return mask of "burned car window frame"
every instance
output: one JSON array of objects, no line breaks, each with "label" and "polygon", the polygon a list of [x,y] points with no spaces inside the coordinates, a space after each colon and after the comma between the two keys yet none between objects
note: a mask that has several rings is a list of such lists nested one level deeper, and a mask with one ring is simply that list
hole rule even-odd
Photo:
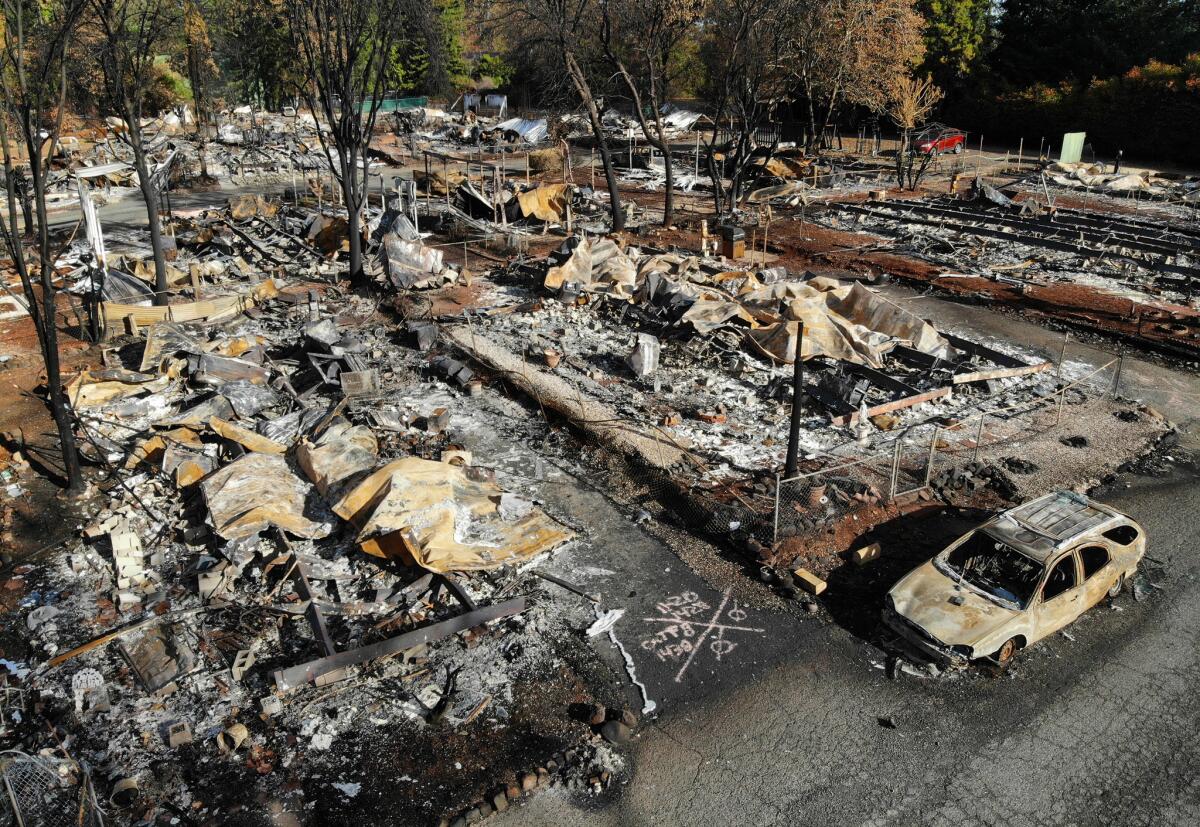
[{"label": "burned car window frame", "polygon": [[[1081,585],[1079,565],[1075,551],[1071,550],[1046,567],[1044,579],[1038,591],[1042,603],[1046,603],[1065,595]],[[1069,563],[1073,581],[1061,590],[1048,597],[1045,590],[1050,586],[1050,579],[1054,571],[1065,563]]]},{"label": "burned car window frame", "polygon": [[[1016,607],[1021,610],[1027,609],[1039,593],[1047,572],[1045,565],[982,529],[977,529],[934,559],[935,566],[945,575],[956,582],[964,584],[1002,606]],[[980,535],[992,544],[991,554],[1002,553],[1011,556],[1011,562],[1023,562],[1029,565],[1028,571],[1037,571],[1024,596],[995,582],[994,587],[1002,589],[1004,593],[992,591],[993,586],[968,579],[967,566],[959,567],[950,561],[954,555],[962,553]]]},{"label": "burned car window frame", "polygon": [[[1096,541],[1091,541],[1083,544],[1076,549],[1082,576],[1081,583],[1086,582],[1098,574],[1112,562],[1113,556],[1111,550],[1101,543]],[[1084,553],[1092,550],[1097,550],[1103,553],[1104,558],[1102,563],[1089,571],[1089,567]]]},{"label": "burned car window frame", "polygon": [[[1138,541],[1142,535],[1141,531],[1135,526],[1129,523],[1122,523],[1111,527],[1101,533],[1102,537],[1111,542],[1124,547],[1130,546]],[[1121,540],[1121,536],[1127,536],[1131,533],[1128,540]]]}]

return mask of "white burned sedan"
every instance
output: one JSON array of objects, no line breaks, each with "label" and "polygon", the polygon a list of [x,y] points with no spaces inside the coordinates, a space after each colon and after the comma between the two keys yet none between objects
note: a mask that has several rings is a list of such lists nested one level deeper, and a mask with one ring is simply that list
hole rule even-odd
[{"label": "white burned sedan", "polygon": [[1007,510],[955,541],[932,560],[909,573],[893,587],[885,599],[883,621],[910,649],[939,662],[963,663],[984,657],[1006,666],[1016,652],[1065,627],[1106,596],[1116,596],[1135,571],[1145,552],[1145,533],[1132,519],[1109,507],[1072,492],[1060,491]]}]

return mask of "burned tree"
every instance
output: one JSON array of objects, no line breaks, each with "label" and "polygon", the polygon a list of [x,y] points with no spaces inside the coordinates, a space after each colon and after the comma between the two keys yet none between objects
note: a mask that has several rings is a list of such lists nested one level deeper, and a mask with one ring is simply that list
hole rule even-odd
[{"label": "burned tree", "polygon": [[194,104],[200,172],[203,178],[208,179],[207,153],[211,120],[211,105],[208,89],[210,79],[218,74],[207,24],[199,0],[183,0],[183,25],[188,76]]},{"label": "burned tree", "polygon": [[400,34],[402,0],[287,0],[289,26],[305,79],[299,91],[318,122],[317,132],[330,167],[342,193],[348,219],[351,279],[363,278],[362,214],[368,190],[367,149],[392,69],[392,49]]},{"label": "burned tree", "polygon": [[61,130],[67,85],[66,48],[79,20],[86,0],[68,0],[56,3],[34,3],[23,0],[4,0],[3,54],[0,58],[0,82],[4,111],[0,115],[0,137],[7,180],[12,181],[15,173],[9,129],[14,129],[27,155],[30,199],[36,212],[36,233],[29,258],[17,226],[15,195],[10,186],[8,194],[9,223],[0,222],[0,232],[19,276],[28,311],[35,328],[46,370],[49,406],[58,434],[68,491],[80,492],[84,484],[68,401],[63,388],[58,343],[54,262],[60,251],[52,249],[46,207],[48,160],[55,154]]},{"label": "burned tree", "polygon": [[167,268],[162,238],[162,225],[159,213],[159,190],[151,169],[141,121],[148,114],[145,110],[156,76],[156,61],[168,42],[177,35],[180,24],[180,8],[177,0],[90,0],[89,35],[103,70],[106,94],[106,106],[124,123],[114,131],[131,151],[142,197],[145,203],[155,270],[155,304],[168,304]]},{"label": "burned tree", "polygon": [[730,0],[716,6],[709,27],[705,48],[709,74],[709,94],[714,104],[713,129],[706,143],[707,169],[713,184],[714,204],[717,215],[724,216],[736,209],[753,161],[768,162],[778,145],[779,133],[772,129],[770,142],[764,145],[760,140],[760,129],[771,121],[778,107],[788,99],[789,89],[786,66],[788,62],[781,7],[777,0]]},{"label": "burned tree", "polygon": [[930,75],[923,78],[900,76],[892,81],[887,112],[901,131],[895,162],[895,168],[898,188],[916,189],[934,157],[934,151],[923,151],[916,145],[912,134],[915,127],[923,123],[943,96],[942,90],[934,84]]},{"label": "burned tree", "polygon": [[[703,0],[602,0],[602,41],[605,54],[621,80],[632,103],[637,120],[648,143],[662,154],[665,170],[665,184],[663,226],[672,225],[674,208],[673,185],[674,177],[670,146],[665,135],[662,110],[669,97],[671,58],[678,44],[694,30],[703,10]],[[647,108],[652,115],[647,119]]]},{"label": "burned tree", "polygon": [[616,173],[601,121],[601,109],[594,90],[593,72],[588,71],[600,58],[594,33],[600,26],[596,5],[590,0],[505,0],[504,16],[508,25],[521,31],[523,39],[531,49],[543,48],[553,56],[554,71],[563,72],[583,107],[600,155],[610,199],[612,230],[623,230],[624,221]]}]

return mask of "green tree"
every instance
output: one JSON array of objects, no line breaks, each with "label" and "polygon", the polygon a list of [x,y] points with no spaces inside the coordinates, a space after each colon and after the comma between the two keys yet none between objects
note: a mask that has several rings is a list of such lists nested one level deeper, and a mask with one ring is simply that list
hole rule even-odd
[{"label": "green tree", "polygon": [[515,73],[515,68],[503,55],[495,54],[483,54],[477,59],[471,76],[476,79],[490,78],[498,88],[506,88]]},{"label": "green tree", "polygon": [[286,10],[282,0],[213,0],[209,29],[214,41],[214,57],[225,82],[226,97],[233,103],[252,103],[275,111],[294,93],[298,72],[297,55],[290,41]]},{"label": "green tree", "polygon": [[1052,84],[1071,79],[1085,82],[1092,78],[1110,78],[1155,59],[1175,64],[1200,47],[1200,4],[1193,0],[1005,0],[999,23],[1000,40],[990,64],[996,77],[1015,88],[1037,83]]},{"label": "green tree", "polygon": [[398,11],[404,21],[401,31],[391,48],[390,71],[399,88],[407,92],[439,96],[449,96],[469,82],[468,69],[464,55],[464,43],[467,29],[465,0],[433,0],[428,2],[402,4]]},{"label": "green tree", "polygon": [[433,5],[436,12],[436,28],[434,32],[438,48],[429,50],[437,59],[431,63],[430,71],[425,80],[425,91],[430,94],[446,95],[466,85],[469,79],[467,66],[464,57],[464,43],[466,35],[466,0],[434,0]]},{"label": "green tree", "polygon": [[924,36],[926,48],[924,68],[944,87],[952,87],[960,84],[979,64],[991,41],[993,0],[919,0],[917,8],[925,20]]}]

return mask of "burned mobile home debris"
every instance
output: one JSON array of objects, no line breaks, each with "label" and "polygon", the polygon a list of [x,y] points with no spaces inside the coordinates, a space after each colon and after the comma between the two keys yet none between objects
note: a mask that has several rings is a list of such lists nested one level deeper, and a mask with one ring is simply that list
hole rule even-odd
[{"label": "burned mobile home debris", "polygon": [[[773,625],[829,622],[852,630],[874,657],[905,657],[867,627],[899,619],[877,572],[912,553],[888,544],[918,518],[960,520],[1046,498],[1073,504],[1175,432],[1169,417],[1134,397],[1125,346],[1183,359],[1199,357],[1197,180],[977,153],[955,128],[945,155],[929,144],[921,187],[893,187],[893,159],[863,129],[858,142],[786,140],[779,123],[750,128],[708,101],[539,112],[482,88],[451,101],[397,97],[338,100],[338,116],[372,127],[352,164],[322,107],[232,108],[197,123],[186,107],[140,123],[164,229],[161,252],[120,203],[142,191],[123,120],[99,121],[51,144],[45,183],[54,253],[46,268],[51,318],[72,341],[60,376],[66,414],[89,480],[77,510],[47,511],[46,537],[3,562],[0,709],[0,807],[22,823],[222,823],[319,824],[354,819],[466,825],[529,803],[546,787],[599,806],[634,778],[643,719],[669,713],[707,692],[793,655]],[[37,533],[18,524],[44,463],[22,424],[0,442],[4,538]],[[974,323],[946,295],[1067,326],[1060,336]],[[40,313],[11,262],[0,320],[38,343]],[[363,183],[360,206],[346,210],[350,176]]]}]

